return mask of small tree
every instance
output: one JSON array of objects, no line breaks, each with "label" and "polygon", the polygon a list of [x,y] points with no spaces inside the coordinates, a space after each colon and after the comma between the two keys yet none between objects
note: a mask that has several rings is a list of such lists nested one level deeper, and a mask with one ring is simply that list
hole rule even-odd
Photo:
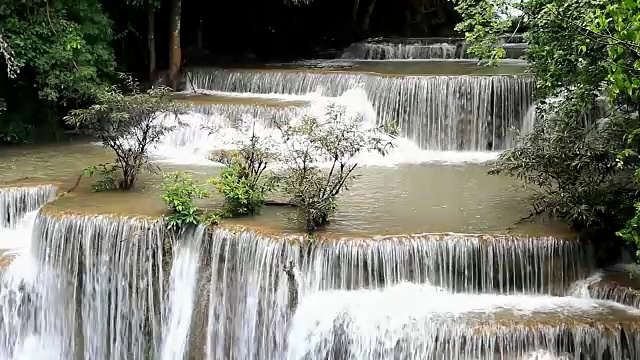
[{"label": "small tree", "polygon": [[139,89],[139,84],[131,79],[126,78],[130,93],[126,94],[115,86],[96,94],[96,104],[86,109],[74,110],[64,119],[69,124],[83,128],[90,134],[95,136],[107,147],[112,149],[116,156],[115,162],[112,166],[113,171],[119,173],[118,184],[119,189],[132,189],[141,169],[146,168],[150,171],[154,170],[149,161],[148,154],[150,148],[159,142],[163,136],[181,124],[176,120],[177,125],[166,125],[160,115],[166,113],[176,115],[184,112],[183,108],[169,97],[169,89],[164,87],[153,88],[143,93]]},{"label": "small tree", "polygon": [[[355,156],[363,152],[372,151],[385,155],[392,145],[393,137],[378,128],[365,128],[361,115],[349,115],[345,106],[333,103],[328,103],[324,116],[306,115],[299,119],[285,124],[277,123],[277,127],[282,133],[286,148],[283,155],[285,166],[282,176],[282,191],[291,197],[291,201],[297,208],[297,218],[304,226],[307,231],[313,231],[326,224],[336,208],[336,196],[347,188],[355,177],[354,172],[358,165],[354,160]],[[321,168],[317,164],[329,162],[329,170]]]},{"label": "small tree", "polygon": [[544,213],[566,220],[579,231],[587,229],[595,231],[620,227],[620,222],[632,207],[628,199],[632,197],[635,189],[626,185],[632,183],[633,170],[620,168],[617,155],[624,147],[623,138],[628,126],[624,118],[619,118],[611,114],[608,121],[585,120],[578,109],[572,108],[570,99],[564,101],[546,105],[539,114],[533,131],[522,138],[517,146],[502,153],[499,159],[491,165],[490,175],[504,174],[518,178],[528,185],[532,192],[531,203],[533,210],[531,216]]},{"label": "small tree", "polygon": [[227,216],[253,215],[259,213],[265,202],[265,195],[274,189],[276,179],[272,174],[265,174],[268,164],[278,159],[277,153],[273,151],[273,139],[269,137],[261,137],[256,133],[255,121],[248,125],[241,127],[243,133],[248,135],[246,139],[236,141],[237,150],[229,151],[220,151],[212,153],[211,160],[225,164],[220,176],[209,180],[225,198],[225,204],[223,213]]}]

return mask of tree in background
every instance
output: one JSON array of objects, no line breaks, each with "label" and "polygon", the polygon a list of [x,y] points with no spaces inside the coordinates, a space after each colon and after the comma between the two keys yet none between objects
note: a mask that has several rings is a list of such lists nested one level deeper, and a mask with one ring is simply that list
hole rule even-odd
[{"label": "tree in background", "polygon": [[155,78],[157,69],[156,48],[155,21],[155,16],[157,11],[161,5],[161,0],[126,0],[126,3],[134,6],[138,8],[143,9],[146,13],[147,22],[146,27],[148,59],[147,66],[148,64],[148,71],[147,75],[150,81]]},{"label": "tree in background", "polygon": [[[639,164],[638,119],[639,106],[640,68],[640,13],[636,1],[609,2],[604,0],[525,0],[518,2],[503,0],[458,0],[458,9],[465,20],[457,28],[467,32],[466,36],[471,45],[468,52],[492,64],[504,56],[504,50],[491,44],[509,28],[527,27],[526,37],[529,42],[527,58],[536,77],[536,101],[537,123],[532,133],[524,136],[516,148],[504,152],[494,166],[492,174],[505,173],[522,179],[536,190],[533,200],[535,213],[547,212],[570,221],[578,230],[598,233],[598,240],[608,242],[634,213],[634,205],[639,199],[636,170]],[[619,235],[637,242],[640,221],[637,215]]]},{"label": "tree in background", "polygon": [[[97,0],[74,1],[70,0],[8,0],[0,2],[0,32],[3,37],[4,49],[12,49],[13,61],[9,64],[5,55],[3,59],[12,71],[0,74],[0,97],[5,98],[7,110],[0,118],[0,137],[14,141],[23,141],[27,140],[36,124],[43,126],[42,118],[58,109],[79,104],[91,98],[96,89],[106,85],[114,69],[113,51],[110,46],[111,36],[111,23],[102,11],[101,7]],[[44,110],[39,113],[34,112],[34,108]]]},{"label": "tree in background", "polygon": [[131,89],[131,93],[123,93],[117,86],[97,93],[95,104],[85,109],[72,110],[65,119],[68,124],[83,129],[100,140],[104,146],[114,151],[116,158],[114,164],[110,164],[106,169],[109,176],[116,174],[115,186],[109,186],[105,190],[111,189],[115,187],[125,190],[132,189],[142,169],[154,170],[149,160],[149,151],[161,140],[162,136],[174,129],[181,124],[176,121],[176,125],[168,124],[160,114],[177,115],[184,112],[181,106],[169,97],[169,89],[163,87],[153,88],[144,93],[140,91],[139,84],[129,78],[127,86]]},{"label": "tree in background", "polygon": [[0,5],[0,29],[10,47],[15,52],[15,65],[22,70],[21,74],[32,78],[26,80],[33,80],[41,98],[54,102],[67,102],[71,100],[82,100],[91,96],[96,88],[105,84],[106,76],[110,75],[114,65],[113,53],[109,45],[111,38],[111,23],[102,11],[100,4],[96,1],[90,0],[79,1],[65,0],[50,1],[46,0],[7,0]]},{"label": "tree in background", "polygon": [[[10,48],[4,39],[2,33],[0,33],[0,56],[2,56],[6,66],[6,73],[8,78],[14,78],[19,70],[15,62],[15,58],[13,50]],[[3,99],[0,97],[0,112],[6,109],[6,105]]]}]

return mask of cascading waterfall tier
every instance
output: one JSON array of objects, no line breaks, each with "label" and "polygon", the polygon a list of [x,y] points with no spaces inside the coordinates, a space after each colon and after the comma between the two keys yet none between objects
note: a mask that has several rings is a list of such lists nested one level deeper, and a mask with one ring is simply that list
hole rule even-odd
[{"label": "cascading waterfall tier", "polygon": [[428,285],[401,284],[384,290],[330,291],[313,294],[303,299],[293,319],[289,335],[288,359],[520,359],[543,352],[548,356],[567,353],[594,359],[640,359],[640,311],[610,303],[566,297],[451,294]]},{"label": "cascading waterfall tier", "polygon": [[534,79],[529,76],[422,76],[396,77],[349,73],[322,73],[310,71],[271,71],[198,69],[189,72],[190,82],[195,89],[229,92],[259,93],[263,94],[276,93],[301,95],[319,91],[325,96],[337,96],[352,88],[363,87],[374,107],[379,125],[389,123],[398,125],[401,135],[411,140],[426,150],[463,150],[474,151],[501,150],[511,147],[514,135],[519,131],[523,120],[533,101]]},{"label": "cascading waterfall tier", "polygon": [[303,108],[299,106],[266,106],[250,104],[196,104],[189,105],[189,110],[195,113],[215,118],[217,124],[225,126],[234,126],[239,123],[250,121],[254,121],[265,126],[270,126],[275,122],[285,122],[302,113]]},{"label": "cascading waterfall tier", "polygon": [[[402,59],[469,59],[470,57],[466,50],[468,46],[465,42],[463,38],[439,38],[383,38],[364,41],[355,43],[345,49],[341,57],[343,59],[389,60]],[[528,44],[523,40],[522,36],[515,36],[501,38],[498,45],[505,49],[505,57],[508,59],[517,59],[524,56],[524,51],[528,48]]]},{"label": "cascading waterfall tier", "polygon": [[312,243],[302,265],[302,271],[306,277],[305,284],[315,290],[338,289],[353,290],[388,286],[407,281],[415,283],[430,283],[450,290],[471,293],[482,292],[544,294],[564,295],[574,282],[585,277],[590,273],[592,266],[589,247],[575,240],[550,237],[529,237],[452,234],[424,234],[420,235],[357,240],[351,239]]},{"label": "cascading waterfall tier", "polygon": [[406,43],[377,43],[363,42],[353,44],[345,50],[342,56],[343,59],[391,60],[394,59],[464,59],[466,55],[464,44],[460,43],[455,44],[447,43],[416,44]]},{"label": "cascading waterfall tier", "polygon": [[109,217],[55,216],[39,214],[36,220],[30,251],[17,257],[2,279],[3,287],[0,297],[2,312],[0,354],[6,359],[42,357],[36,354],[44,354],[51,359],[71,359],[75,356],[86,359],[145,359],[150,355],[157,354],[161,338],[161,299],[164,293],[163,249],[164,225],[158,221]]},{"label": "cascading waterfall tier", "polygon": [[[161,143],[154,149],[154,153],[166,159],[175,159],[180,162],[193,160],[197,163],[206,164],[210,163],[207,159],[212,147],[234,148],[243,134],[241,129],[239,134],[235,130],[245,128],[252,125],[256,127],[255,132],[265,128],[272,128],[274,122],[284,122],[299,116],[304,112],[304,108],[297,106],[286,106],[280,107],[243,104],[191,104],[188,108],[191,112],[180,116],[180,121],[189,126],[180,126],[175,130],[163,136]],[[176,119],[172,116],[165,116],[165,123],[173,124]]]},{"label": "cascading waterfall tier", "polygon": [[[309,307],[300,307],[290,323],[289,285],[282,267],[291,262],[296,265],[295,273],[299,284],[299,292],[301,300],[323,291],[350,290],[356,292],[364,288],[382,289],[407,281],[428,284],[433,281],[453,290],[540,294],[561,293],[574,281],[589,272],[589,256],[576,241],[545,238],[488,237],[456,234],[424,235],[409,237],[389,237],[377,239],[307,240],[300,238],[276,239],[250,232],[236,233],[224,230],[215,230],[211,244],[210,285],[208,303],[208,326],[202,325],[191,333],[201,333],[207,328],[207,339],[198,339],[198,343],[206,343],[206,359],[224,359],[287,358],[284,354],[296,345],[285,341],[290,326],[296,326],[296,318],[312,316],[320,309],[311,311]],[[194,317],[202,319],[206,309],[199,309],[203,313]],[[527,299],[523,295],[516,299]]]},{"label": "cascading waterfall tier", "polygon": [[578,296],[589,297],[595,299],[607,300],[633,307],[640,308],[640,283],[634,273],[623,271],[609,271],[603,272],[601,271],[578,283],[574,291]]},{"label": "cascading waterfall tier", "polygon": [[0,188],[0,227],[11,228],[15,227],[20,219],[27,213],[36,210],[47,203],[55,199],[57,188],[52,185],[40,185],[38,186],[32,186]]},{"label": "cascading waterfall tier", "polygon": [[[328,239],[297,236],[273,237],[250,231],[217,229],[207,232],[201,228],[175,238],[169,235],[162,221],[108,217],[38,214],[30,251],[17,257],[3,277],[0,293],[0,358],[13,359],[45,353],[56,359],[203,359],[303,359],[333,347],[342,340],[361,339],[348,342],[350,354],[364,354],[382,349],[377,345],[389,330],[395,334],[389,341],[402,354],[430,354],[431,350],[464,351],[460,358],[473,358],[496,351],[519,351],[550,350],[553,344],[583,344],[617,351],[614,355],[626,351],[628,344],[613,348],[612,342],[637,344],[635,315],[614,324],[627,311],[602,305],[600,310],[588,309],[588,315],[604,321],[599,329],[570,310],[571,300],[559,300],[547,294],[564,294],[568,285],[590,272],[591,252],[575,240],[546,237],[532,238],[454,234],[430,234],[362,239]],[[380,311],[367,326],[340,304],[367,304],[386,293],[405,287],[425,288],[430,295],[420,302],[422,292],[411,290],[401,298],[417,300],[412,307],[381,304]],[[385,324],[381,316],[390,308],[404,309],[408,324]],[[479,304],[472,309],[452,319],[445,304]],[[283,269],[291,263],[300,304],[291,303],[292,283]],[[320,323],[331,320],[332,328],[318,334],[314,318],[332,310]],[[435,301],[445,308],[431,306],[429,315],[414,308]],[[412,332],[412,326],[423,330],[432,325],[433,333]],[[479,291],[512,295],[470,295]],[[517,315],[533,308],[534,313],[523,317]],[[363,337],[374,342],[367,348]],[[335,358],[346,348],[341,344]],[[558,309],[570,312],[564,318]],[[539,304],[552,301],[547,308]],[[438,340],[430,345],[432,335]],[[308,333],[312,338],[299,338]]]}]

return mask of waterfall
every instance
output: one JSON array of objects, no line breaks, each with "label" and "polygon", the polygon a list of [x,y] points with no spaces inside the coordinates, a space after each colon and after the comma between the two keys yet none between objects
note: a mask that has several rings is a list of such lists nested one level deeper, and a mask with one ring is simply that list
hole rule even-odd
[{"label": "waterfall", "polygon": [[[389,39],[380,38],[355,43],[345,49],[341,57],[343,59],[388,60],[411,59],[466,59],[471,58],[467,52],[467,45],[463,38],[405,38]],[[497,44],[505,49],[505,58],[510,59],[518,59],[523,57],[528,46],[521,36],[502,37]]]},{"label": "waterfall", "polygon": [[466,57],[462,44],[456,44],[441,43],[437,44],[413,44],[391,43],[356,43],[346,49],[342,56],[343,59],[389,60],[396,59],[460,59]]},{"label": "waterfall", "polygon": [[633,273],[625,272],[620,272],[606,273],[599,271],[585,279],[578,281],[572,288],[571,295],[577,297],[588,298],[611,301],[640,309],[640,288],[637,286],[640,284],[637,280],[633,283],[636,278]]},{"label": "waterfall", "polygon": [[55,198],[57,190],[56,186],[48,185],[42,185],[40,186],[0,188],[0,228],[12,228],[16,226],[21,218],[27,213],[34,211]]},{"label": "waterfall", "polygon": [[80,354],[86,359],[143,359],[157,351],[156,345],[160,343],[160,294],[164,294],[163,281],[162,222],[106,217],[55,216],[39,214],[35,222],[30,251],[21,254],[11,265],[2,279],[3,290],[0,294],[0,306],[3,312],[12,316],[0,318],[3,333],[0,354],[6,359],[18,359],[38,351],[58,359],[70,359]]},{"label": "waterfall", "polygon": [[[638,359],[640,340],[640,310],[588,298],[568,297],[572,284],[591,273],[593,259],[590,248],[574,239],[496,235],[437,234],[337,239],[301,236],[277,237],[240,229],[195,229],[176,237],[167,232],[163,221],[96,216],[37,214],[29,248],[15,259],[0,280],[0,359],[169,359],[294,359],[395,358],[406,359],[538,357],[580,352],[598,359],[605,357]],[[297,296],[291,297],[291,281],[284,270],[293,263]],[[297,297],[298,305],[288,303]]]},{"label": "waterfall", "polygon": [[[567,297],[451,294],[427,285],[402,284],[383,290],[330,291],[317,293],[303,299],[292,322],[287,359],[468,359],[522,358],[530,353],[543,350],[561,353],[565,352],[597,359],[610,358],[614,359],[637,358],[640,350],[640,329],[637,321],[640,311],[612,304]],[[630,318],[611,323],[608,318],[616,315]],[[592,321],[602,321],[595,328]]]},{"label": "waterfall", "polygon": [[239,122],[243,122],[249,120],[260,122],[267,126],[274,122],[281,122],[285,121],[291,117],[297,115],[303,110],[303,106],[271,106],[256,104],[235,104],[231,103],[227,104],[223,103],[219,104],[196,104],[189,105],[189,108],[192,112],[218,118],[220,123],[231,126]]},{"label": "waterfall", "polygon": [[473,293],[499,292],[503,294],[516,293],[564,295],[574,282],[587,276],[592,268],[590,251],[576,240],[568,240],[549,237],[524,237],[452,234],[425,234],[416,236],[384,237],[374,239],[346,239],[327,242],[315,242],[310,247],[302,271],[307,276],[305,284],[313,290],[375,288],[392,285],[405,281],[416,283],[430,283],[454,291]]},{"label": "waterfall", "polygon": [[[204,165],[208,165],[212,163],[208,158],[210,151],[216,149],[227,149],[236,148],[239,134],[237,130],[247,124],[255,124],[259,129],[271,128],[274,121],[283,121],[300,116],[306,109],[295,106],[283,107],[237,104],[211,104],[207,105],[195,104],[189,107],[189,113],[179,116],[179,121],[187,126],[178,126],[175,131],[165,134],[153,150],[153,154],[161,158],[165,161],[171,161],[182,164],[189,163]],[[165,116],[164,123],[171,125],[175,124],[175,118],[171,116]]]},{"label": "waterfall", "polygon": [[[212,239],[206,359],[227,359],[286,358],[285,353],[302,344],[296,343],[308,332],[299,332],[300,318],[319,319],[330,304],[320,299],[311,306],[300,306],[288,324],[288,280],[282,268],[290,261],[298,265],[296,275],[300,284],[301,304],[319,294],[335,294],[336,298],[362,295],[362,301],[367,301],[365,288],[386,289],[407,281],[425,284],[440,283],[442,292],[446,288],[457,291],[545,294],[564,294],[572,282],[589,272],[589,254],[583,252],[577,241],[548,238],[519,238],[502,236],[494,237],[451,234],[369,239],[315,240],[303,241],[298,238],[274,239],[249,232],[235,233],[224,230],[215,230]],[[513,297],[501,295],[508,306],[528,298],[521,295]],[[473,295],[464,295],[464,299],[471,301]]]},{"label": "waterfall", "polygon": [[196,290],[198,270],[200,263],[201,243],[205,235],[205,228],[201,226],[192,234],[186,234],[174,245],[172,265],[171,269],[169,294],[168,299],[165,303],[165,320],[162,327],[162,334],[163,338],[161,352],[162,360],[180,360],[184,358],[188,349],[189,332],[197,294]]},{"label": "waterfall", "polygon": [[297,245],[291,244],[285,239],[272,239],[249,232],[235,234],[229,231],[219,230],[213,233],[211,252],[210,287],[206,347],[206,358],[211,360],[216,359],[271,359],[284,351],[286,343],[288,308],[288,284],[283,269],[288,260],[298,264],[299,252]]},{"label": "waterfall", "polygon": [[520,130],[524,118],[531,106],[534,81],[530,76],[421,76],[393,77],[346,73],[323,73],[308,71],[194,70],[188,74],[195,89],[261,94],[277,93],[302,95],[314,92],[327,96],[339,96],[347,90],[360,87],[364,89],[376,112],[378,124],[391,123],[399,127],[401,135],[417,144],[422,149],[442,151],[449,150],[481,151],[506,149],[512,146],[512,132]]}]

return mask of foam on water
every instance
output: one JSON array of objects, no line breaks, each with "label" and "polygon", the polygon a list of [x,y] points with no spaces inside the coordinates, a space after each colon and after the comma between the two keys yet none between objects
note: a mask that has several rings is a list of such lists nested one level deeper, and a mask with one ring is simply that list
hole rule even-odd
[{"label": "foam on water", "polygon": [[[576,353],[595,354],[599,359],[606,352],[623,355],[620,335],[611,334],[603,328],[592,327],[591,320],[606,319],[615,312],[632,321],[627,338],[633,350],[640,345],[636,325],[640,320],[640,311],[613,303],[568,297],[533,296],[451,293],[430,285],[404,283],[382,290],[325,291],[313,294],[303,298],[293,318],[288,339],[287,359],[333,358],[376,359],[395,359],[492,358],[495,353],[521,356],[539,350],[551,351],[568,350],[558,337],[566,336],[573,341]],[[573,322],[575,328],[569,330],[569,335],[561,335],[565,322]],[[547,318],[550,322],[535,324],[538,318]]]},{"label": "foam on water", "polygon": [[[327,104],[333,103],[343,106],[347,109],[346,117],[358,117],[362,119],[361,130],[376,129],[378,121],[376,112],[364,89],[357,86],[337,97],[327,97],[314,95],[307,98],[311,103],[305,108],[293,107],[267,112],[258,112],[245,105],[239,105],[247,109],[244,115],[237,117],[231,115],[220,107],[209,107],[206,114],[193,111],[181,116],[180,120],[187,125],[167,134],[156,148],[154,155],[164,162],[179,164],[210,165],[217,166],[221,164],[207,160],[208,154],[214,150],[225,150],[237,148],[237,143],[247,139],[250,132],[245,131],[249,124],[260,136],[268,138],[276,151],[283,152],[287,147],[280,133],[269,125],[274,117],[294,121],[306,114],[321,118],[325,115]],[[358,154],[353,161],[366,166],[393,166],[410,163],[414,164],[430,162],[447,163],[483,162],[495,159],[501,153],[496,151],[439,151],[422,149],[415,142],[403,137],[399,137],[394,140],[395,145],[385,157],[376,152]],[[172,116],[166,116],[164,122],[171,124],[175,122]],[[294,95],[283,95],[283,97],[297,97]],[[250,94],[252,98],[262,94]],[[216,128],[212,133],[211,128]],[[239,119],[241,124],[236,123]]]},{"label": "foam on water", "polygon": [[0,250],[15,250],[19,251],[23,247],[27,246],[32,233],[35,220],[38,210],[34,210],[26,213],[17,224],[15,228],[3,227],[0,226]]}]

